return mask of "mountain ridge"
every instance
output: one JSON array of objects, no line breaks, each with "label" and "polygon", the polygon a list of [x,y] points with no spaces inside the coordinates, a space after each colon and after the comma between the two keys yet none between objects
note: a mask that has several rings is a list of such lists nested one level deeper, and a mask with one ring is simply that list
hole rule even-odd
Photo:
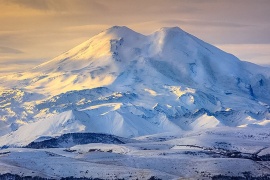
[{"label": "mountain ridge", "polygon": [[[163,28],[147,36],[138,33],[126,27],[115,26],[102,32],[83,43],[51,60],[40,65],[27,72],[7,76],[0,78],[0,87],[7,90],[1,90],[0,119],[4,121],[3,135],[0,139],[0,145],[5,145],[9,143],[25,145],[40,136],[57,135],[64,133],[86,132],[95,133],[105,133],[128,137],[132,137],[167,132],[177,133],[188,130],[196,130],[221,126],[244,127],[248,126],[267,127],[270,123],[270,97],[267,93],[270,89],[270,77],[269,68],[265,68],[249,63],[241,61],[237,58],[201,40],[177,27]],[[27,129],[32,129],[30,134],[26,133]],[[47,122],[51,122],[49,127]]]},{"label": "mountain ridge", "polygon": [[[146,61],[154,62],[155,60],[161,66],[164,61],[174,65],[175,63],[182,64],[189,64],[182,68],[182,75],[185,74],[184,69],[189,68],[196,77],[196,78],[204,76],[204,72],[195,71],[199,62],[204,68],[210,67],[209,71],[215,69],[220,73],[232,75],[238,77],[240,71],[238,66],[246,66],[234,56],[226,53],[207,43],[206,43],[176,27],[170,28],[163,28],[147,36],[141,35],[126,27],[114,26],[102,32],[92,38],[55,58],[40,65],[35,67],[31,72],[39,77],[34,80],[38,82],[44,79],[43,76],[49,73],[55,73],[54,78],[61,74],[68,73],[76,74],[76,72],[90,71],[100,72],[96,69],[102,69],[110,70],[109,74],[120,74],[119,69],[127,68],[123,66],[133,65],[130,59],[136,59],[137,61],[143,58],[140,63],[144,63]],[[219,56],[219,62],[214,62],[218,60],[207,59],[209,55],[208,53],[212,54],[215,53]],[[112,83],[115,78],[113,75],[105,77]],[[24,80],[31,79],[31,75],[27,74]],[[264,69],[263,76],[270,76]],[[125,50],[121,53],[121,46],[125,46]],[[203,56],[199,58],[206,60],[199,61],[197,56]],[[137,43],[134,43],[134,39],[141,41]],[[186,78],[190,78],[190,74],[187,74]],[[131,46],[129,41],[136,45]],[[28,84],[34,84],[31,80]],[[125,59],[120,63],[116,62]],[[23,72],[20,76],[24,77]],[[211,68],[214,63],[215,67]],[[169,52],[171,51],[176,51],[173,53]],[[124,52],[127,52],[128,52],[126,56]],[[196,52],[199,50],[203,52]],[[228,56],[225,58],[222,56]],[[260,70],[265,68],[259,68]],[[215,78],[213,75],[211,78]],[[76,77],[70,77],[75,79]],[[162,57],[163,55],[167,57]],[[201,73],[196,76],[196,74]]]}]

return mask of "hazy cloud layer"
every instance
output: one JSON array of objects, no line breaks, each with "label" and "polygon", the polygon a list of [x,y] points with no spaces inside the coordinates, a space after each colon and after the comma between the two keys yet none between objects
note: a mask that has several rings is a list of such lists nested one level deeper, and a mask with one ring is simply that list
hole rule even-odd
[{"label": "hazy cloud layer", "polygon": [[256,63],[266,66],[270,66],[270,54],[269,52],[270,48],[270,44],[221,44],[223,45],[218,45],[216,46],[232,54],[238,54],[241,60],[255,59],[256,61]]},{"label": "hazy cloud layer", "polygon": [[0,45],[0,54],[6,53],[11,54],[17,54],[24,53],[22,51],[15,49],[7,47],[1,47]]},{"label": "hazy cloud layer", "polygon": [[[0,0],[0,53],[5,55],[0,56],[0,62],[28,60],[33,61],[29,65],[36,65],[43,61],[50,59],[86,40],[103,30],[113,25],[124,25],[144,34],[148,34],[164,26],[179,26],[186,31],[210,43],[219,45],[226,50],[230,50],[236,55],[243,59],[259,63],[270,64],[270,50],[268,44],[270,44],[270,23],[269,19],[270,15],[270,0],[264,0],[169,0],[103,0]],[[20,66],[13,63],[14,69]],[[264,47],[261,50],[258,46]]]}]

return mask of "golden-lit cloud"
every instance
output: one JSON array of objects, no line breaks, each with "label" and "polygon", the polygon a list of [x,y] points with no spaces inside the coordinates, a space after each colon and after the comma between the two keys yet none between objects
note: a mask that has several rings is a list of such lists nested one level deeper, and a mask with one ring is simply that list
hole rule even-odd
[{"label": "golden-lit cloud", "polygon": [[[270,0],[230,0],[226,1],[216,0],[171,0],[167,1],[163,0],[94,0],[0,0],[0,65],[0,74],[4,72],[9,72],[3,64],[7,65],[12,60],[10,64],[12,71],[21,70],[25,67],[20,62],[27,60],[28,66],[34,66],[46,60],[48,60],[73,47],[79,44],[105,29],[114,25],[124,25],[129,27],[140,33],[148,34],[164,26],[179,26],[186,31],[210,43],[218,45],[226,50],[232,50],[233,53],[243,59],[259,63],[270,64],[269,56],[270,52],[269,46],[263,46],[263,44],[270,44],[270,36],[268,36],[270,29],[270,24],[269,20],[270,14]],[[245,44],[249,47],[255,47],[259,44],[265,48],[254,48],[254,54],[246,53]],[[265,54],[258,57],[254,56],[257,54]],[[249,48],[249,52],[253,49]]]},{"label": "golden-lit cloud", "polygon": [[0,46],[0,54],[17,54],[24,53],[22,51],[15,49],[7,47]]}]

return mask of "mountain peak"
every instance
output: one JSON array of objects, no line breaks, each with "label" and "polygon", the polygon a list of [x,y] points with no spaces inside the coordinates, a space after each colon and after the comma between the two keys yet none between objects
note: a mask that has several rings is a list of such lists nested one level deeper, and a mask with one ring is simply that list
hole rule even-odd
[{"label": "mountain peak", "polygon": [[187,34],[185,31],[178,27],[163,27],[161,28],[154,33],[155,34],[160,34],[164,36],[177,35],[182,35]]},{"label": "mountain peak", "polygon": [[125,26],[120,26],[114,25],[116,26],[113,26],[109,28],[106,30],[104,31],[133,31],[133,30]]},{"label": "mountain peak", "polygon": [[151,35],[154,39],[158,39],[159,42],[162,42],[162,44],[167,45],[168,42],[170,45],[175,44],[182,44],[184,38],[188,38],[190,37],[188,33],[185,32],[185,31],[178,27],[162,27]]},{"label": "mountain peak", "polygon": [[[0,95],[0,109],[0,119],[4,119],[5,127],[1,126],[0,134],[4,134],[2,128],[8,133],[29,120],[39,123],[24,127],[30,131],[35,130],[36,134],[30,133],[32,139],[40,136],[57,135],[68,132],[88,132],[111,133],[117,135],[129,137],[164,132],[178,132],[182,129],[187,130],[220,126],[241,126],[266,124],[264,120],[270,119],[269,110],[270,98],[267,94],[270,90],[270,73],[261,68],[241,61],[235,57],[220,50],[177,27],[165,27],[148,36],[141,35],[124,26],[113,26],[83,43],[46,63],[39,66],[32,71],[10,76],[0,79],[0,85],[6,89],[19,88],[23,90],[15,93],[11,92],[5,92]],[[13,133],[17,136],[10,136],[14,139],[26,131],[22,129]],[[7,135],[2,142],[11,142]]]},{"label": "mountain peak", "polygon": [[109,28],[102,32],[102,34],[108,35],[112,35],[112,36],[121,38],[124,37],[133,36],[140,35],[142,35],[125,26],[113,26]]},{"label": "mountain peak", "polygon": [[183,31],[180,27],[176,26],[172,27],[164,27],[160,28],[159,32],[160,31],[164,31],[171,32],[169,31],[179,32],[183,32]]}]

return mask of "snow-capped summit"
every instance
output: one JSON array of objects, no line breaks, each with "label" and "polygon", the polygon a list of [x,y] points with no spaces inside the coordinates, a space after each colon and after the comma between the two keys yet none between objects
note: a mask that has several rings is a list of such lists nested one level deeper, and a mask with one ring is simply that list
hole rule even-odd
[{"label": "snow-capped summit", "polygon": [[[185,130],[194,130],[222,126],[244,127],[249,126],[263,127],[270,123],[269,107],[270,101],[270,73],[269,69],[250,63],[245,62],[201,40],[177,27],[164,27],[149,35],[142,35],[124,26],[113,26],[72,49],[51,60],[40,65],[27,72],[7,76],[0,78],[0,87],[7,89],[2,91],[0,117],[3,121],[2,135],[12,132],[0,139],[0,144],[14,143],[19,144],[27,143],[41,136],[51,136],[73,132],[96,132],[113,134],[128,137],[165,132],[179,132]],[[32,129],[33,133],[22,133],[28,129]],[[17,141],[10,141],[11,136]]]},{"label": "snow-capped summit", "polygon": [[[84,68],[89,67],[91,63],[95,63],[103,65],[101,61],[106,64],[106,63],[114,54],[117,50],[118,46],[121,46],[123,42],[123,39],[125,39],[125,43],[134,43],[138,39],[142,38],[144,36],[137,33],[126,27],[114,26],[89,39],[85,42],[66,52],[57,57],[34,68],[33,70],[38,72],[43,71],[47,72],[70,71],[80,70]],[[98,60],[100,62],[94,62]],[[107,62],[108,64],[112,62]]]},{"label": "snow-capped summit", "polygon": [[130,37],[138,35],[144,36],[141,34],[140,34],[125,26],[113,26],[109,28],[104,31],[103,31],[99,34],[104,34],[108,35],[108,34],[115,37],[122,38],[127,37],[131,36]]}]

